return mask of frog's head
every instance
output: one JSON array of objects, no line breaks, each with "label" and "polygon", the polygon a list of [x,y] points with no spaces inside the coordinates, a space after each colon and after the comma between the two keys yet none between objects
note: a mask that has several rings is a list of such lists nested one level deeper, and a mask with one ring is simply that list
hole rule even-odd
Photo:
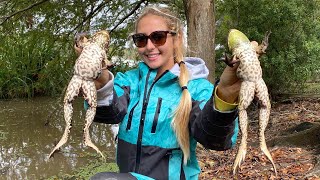
[{"label": "frog's head", "polygon": [[88,41],[87,37],[85,36],[89,35],[85,32],[80,32],[82,33],[78,33],[76,34],[74,39],[76,47],[81,48],[82,48],[87,45]]},{"label": "frog's head", "polygon": [[244,45],[250,45],[250,41],[245,34],[240,31],[235,29],[231,29],[229,32],[228,37],[228,46],[229,50],[233,52],[235,49],[240,47]]},{"label": "frog's head", "polygon": [[97,32],[92,36],[91,40],[96,43],[100,46],[102,47],[107,51],[109,45],[110,37],[109,32],[105,30],[102,30]]}]

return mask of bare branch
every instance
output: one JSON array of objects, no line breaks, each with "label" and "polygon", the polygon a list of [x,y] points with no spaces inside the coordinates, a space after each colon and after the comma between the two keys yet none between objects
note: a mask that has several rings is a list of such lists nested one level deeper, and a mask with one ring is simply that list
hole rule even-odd
[{"label": "bare branch", "polygon": [[110,30],[110,35],[112,32],[113,31],[123,22],[130,16],[140,7],[142,3],[146,1],[147,0],[140,0],[136,5],[134,8],[135,9],[133,9],[124,17],[115,25],[113,29]]},{"label": "bare branch", "polygon": [[37,6],[50,0],[42,0],[42,1],[35,3],[25,8],[15,12],[10,15],[2,17],[0,19],[4,19],[0,24],[1,25],[3,24],[8,20],[14,16],[20,13],[24,12]]},{"label": "bare branch", "polygon": [[103,8],[106,4],[110,2],[111,1],[104,1],[94,9],[86,16],[83,18],[82,22],[77,25],[71,32],[75,31],[77,29],[81,26],[89,19],[93,17],[93,15]]}]

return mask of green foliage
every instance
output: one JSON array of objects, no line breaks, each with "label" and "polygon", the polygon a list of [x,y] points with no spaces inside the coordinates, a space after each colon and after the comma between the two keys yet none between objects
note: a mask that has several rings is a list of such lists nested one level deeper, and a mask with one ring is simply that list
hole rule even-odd
[{"label": "green foliage", "polygon": [[[319,36],[320,24],[319,13],[320,1],[316,0],[304,1],[296,0],[278,1],[260,0],[262,1],[246,0],[219,0],[217,2],[217,38],[216,43],[226,46],[226,39],[229,29],[234,28],[238,29],[246,34],[251,40],[255,40],[261,42],[266,31],[271,30],[272,32],[269,39],[269,44],[266,55],[262,57],[260,61],[264,72],[264,78],[272,94],[275,95],[280,93],[284,93],[292,91],[297,91],[304,87],[304,83],[308,80],[312,78],[319,69],[320,65],[320,61],[316,58],[320,56]],[[221,57],[225,49],[218,49],[217,56]],[[217,65],[221,68],[221,62]]]},{"label": "green foliage", "polygon": [[0,130],[0,140],[6,140],[8,136],[9,133],[8,132],[4,132]]},{"label": "green foliage", "polygon": [[[130,59],[137,59],[137,54],[129,53],[133,56],[128,56],[128,52],[131,52],[132,43],[128,39],[129,35],[134,31],[133,25],[138,13],[145,6],[152,3],[157,3],[168,4],[183,13],[182,0],[168,1],[150,0],[140,1],[142,0],[129,1],[125,0],[109,1],[73,1],[69,0],[61,1],[54,1],[44,0],[40,1],[32,0],[22,0],[12,1],[4,0],[0,2],[0,36],[3,43],[0,44],[0,98],[29,97],[36,95],[57,95],[62,93],[72,75],[72,68],[76,58],[73,48],[73,41],[74,35],[78,32],[87,32],[91,34],[98,30],[103,29],[109,30],[111,37],[111,43],[108,55],[109,59],[116,57],[121,60],[125,58]],[[131,68],[125,63],[119,62],[113,71],[124,71]]]},{"label": "green foliage", "polygon": [[[50,94],[60,92],[62,87],[57,86],[57,84],[65,83],[71,63],[74,58],[70,58],[73,54],[66,54],[71,51],[65,51],[67,45],[71,50],[71,45],[66,43],[67,40],[59,39],[61,37],[51,38],[46,38],[49,36],[55,36],[44,31],[35,31],[37,30],[24,33],[20,33],[18,32],[9,36],[2,36],[3,42],[0,47],[3,51],[0,57],[0,66],[1,70],[0,83],[1,84],[0,91],[0,97],[4,98],[21,97],[31,97],[37,94]],[[58,43],[57,39],[61,41]],[[50,91],[46,90],[50,89]]]},{"label": "green foliage", "polygon": [[[182,19],[185,19],[183,0],[168,1],[164,0],[127,1],[123,0],[111,1],[48,1],[25,0],[9,1],[5,0],[0,2],[0,36],[3,43],[0,44],[0,98],[25,97],[31,97],[35,95],[54,95],[61,94],[71,76],[74,62],[76,58],[73,48],[73,36],[78,32],[85,32],[92,33],[100,29],[108,29],[111,33],[112,42],[108,54],[109,58],[114,57],[121,59],[137,59],[137,54],[131,52],[133,48],[132,42],[128,38],[134,29],[134,21],[142,8],[148,4],[157,3],[167,4],[181,14]],[[216,0],[216,18],[217,22],[216,37],[216,43],[222,47],[217,50],[216,54],[218,58],[223,56],[222,54],[226,49],[226,40],[229,29],[234,28],[238,29],[245,33],[249,39],[261,42],[266,31],[272,30],[266,55],[260,59],[264,70],[264,77],[269,87],[270,91],[274,94],[297,90],[303,87],[303,83],[319,75],[319,56],[320,4],[319,0],[302,1],[298,0],[277,1],[263,0],[258,1],[252,0]],[[125,63],[120,61],[113,71],[124,71],[131,68]],[[217,73],[218,77],[225,65],[217,61]]]},{"label": "green foliage", "polygon": [[[29,97],[36,95],[55,95],[60,94],[66,86],[72,74],[72,68],[76,58],[73,48],[73,37],[76,32],[87,32],[92,33],[99,29],[107,29],[111,31],[112,43],[108,54],[110,58],[113,56],[123,56],[124,51],[131,25],[136,15],[135,12],[127,18],[124,17],[138,2],[119,1],[45,1],[41,4],[36,4],[36,1],[18,0],[20,1],[0,1],[0,21],[1,38],[3,43],[0,44],[0,98]],[[123,18],[124,22],[121,22],[121,18]]]}]

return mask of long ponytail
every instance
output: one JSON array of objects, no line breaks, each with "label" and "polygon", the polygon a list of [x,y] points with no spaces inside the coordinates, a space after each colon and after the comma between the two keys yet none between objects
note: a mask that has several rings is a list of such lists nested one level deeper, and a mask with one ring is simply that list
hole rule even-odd
[{"label": "long ponytail", "polygon": [[172,123],[173,129],[175,130],[179,144],[183,152],[184,156],[184,164],[186,164],[190,156],[190,145],[189,124],[189,119],[190,113],[192,106],[191,96],[187,88],[187,86],[189,79],[189,75],[187,67],[183,61],[181,61],[177,63],[179,63],[180,69],[179,85],[180,85],[182,92],[182,96],[179,104],[176,110],[175,109],[174,117]]}]

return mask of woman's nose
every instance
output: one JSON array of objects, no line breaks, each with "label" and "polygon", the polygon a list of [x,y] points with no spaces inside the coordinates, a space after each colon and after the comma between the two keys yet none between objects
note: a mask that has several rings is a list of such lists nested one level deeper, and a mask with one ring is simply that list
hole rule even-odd
[{"label": "woman's nose", "polygon": [[147,41],[146,48],[149,49],[154,49],[155,47],[155,46],[149,38]]}]

